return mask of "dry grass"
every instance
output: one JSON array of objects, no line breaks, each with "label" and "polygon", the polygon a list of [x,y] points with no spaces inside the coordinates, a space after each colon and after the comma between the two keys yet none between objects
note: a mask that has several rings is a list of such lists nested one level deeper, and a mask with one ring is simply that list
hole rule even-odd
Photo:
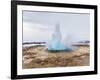
[{"label": "dry grass", "polygon": [[70,52],[48,52],[46,47],[44,46],[36,46],[38,47],[23,48],[23,59],[22,64],[23,62],[23,68],[28,68],[26,69],[31,68],[39,68],[54,67],[60,67],[75,66],[88,66],[89,64],[89,58],[90,50],[89,46],[79,46],[79,48],[74,51]]}]

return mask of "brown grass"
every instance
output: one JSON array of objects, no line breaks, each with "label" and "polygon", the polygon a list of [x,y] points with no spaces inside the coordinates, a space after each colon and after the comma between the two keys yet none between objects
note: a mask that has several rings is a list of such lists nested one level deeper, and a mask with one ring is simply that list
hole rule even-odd
[{"label": "brown grass", "polygon": [[89,46],[79,46],[78,49],[74,50],[76,51],[68,52],[48,52],[46,47],[44,46],[36,46],[38,47],[23,48],[23,59],[22,64],[23,62],[23,68],[28,68],[26,69],[31,68],[39,68],[54,67],[60,67],[75,66],[89,66],[89,58],[90,50]]}]

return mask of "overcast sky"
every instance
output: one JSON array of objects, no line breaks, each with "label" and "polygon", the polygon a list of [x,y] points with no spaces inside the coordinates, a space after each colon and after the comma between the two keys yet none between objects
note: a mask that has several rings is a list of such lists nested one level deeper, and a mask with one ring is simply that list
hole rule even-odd
[{"label": "overcast sky", "polygon": [[89,14],[85,14],[71,13],[61,13],[57,12],[59,13],[51,12],[41,12],[27,11],[23,11],[23,42],[27,42],[40,41],[46,42],[51,39],[52,34],[54,31],[56,24],[58,24],[59,23],[62,36],[62,40],[67,40],[65,41],[69,40],[78,41],[85,40],[89,40],[90,36],[90,16]]}]

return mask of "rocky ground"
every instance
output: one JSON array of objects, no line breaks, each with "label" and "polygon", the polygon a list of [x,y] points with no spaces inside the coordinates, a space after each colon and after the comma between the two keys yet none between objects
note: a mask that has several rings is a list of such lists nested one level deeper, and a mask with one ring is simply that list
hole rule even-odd
[{"label": "rocky ground", "polygon": [[90,49],[89,46],[79,46],[77,47],[79,48],[74,51],[69,52],[65,51],[61,52],[49,52],[45,46],[32,46],[34,47],[23,48],[23,59],[22,64],[23,62],[23,67],[24,69],[33,68],[39,68],[54,67],[60,67],[75,66],[87,66],[89,65],[89,61],[90,55],[89,57],[90,53]]}]

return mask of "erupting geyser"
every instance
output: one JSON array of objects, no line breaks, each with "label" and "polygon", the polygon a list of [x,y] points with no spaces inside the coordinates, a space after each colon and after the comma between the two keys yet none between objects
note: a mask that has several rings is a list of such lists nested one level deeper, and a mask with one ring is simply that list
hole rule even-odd
[{"label": "erupting geyser", "polygon": [[48,44],[48,50],[51,51],[72,51],[72,48],[66,45],[62,42],[62,36],[60,31],[60,27],[58,23],[55,28],[55,30],[53,34],[52,33],[52,38],[50,42]]}]

